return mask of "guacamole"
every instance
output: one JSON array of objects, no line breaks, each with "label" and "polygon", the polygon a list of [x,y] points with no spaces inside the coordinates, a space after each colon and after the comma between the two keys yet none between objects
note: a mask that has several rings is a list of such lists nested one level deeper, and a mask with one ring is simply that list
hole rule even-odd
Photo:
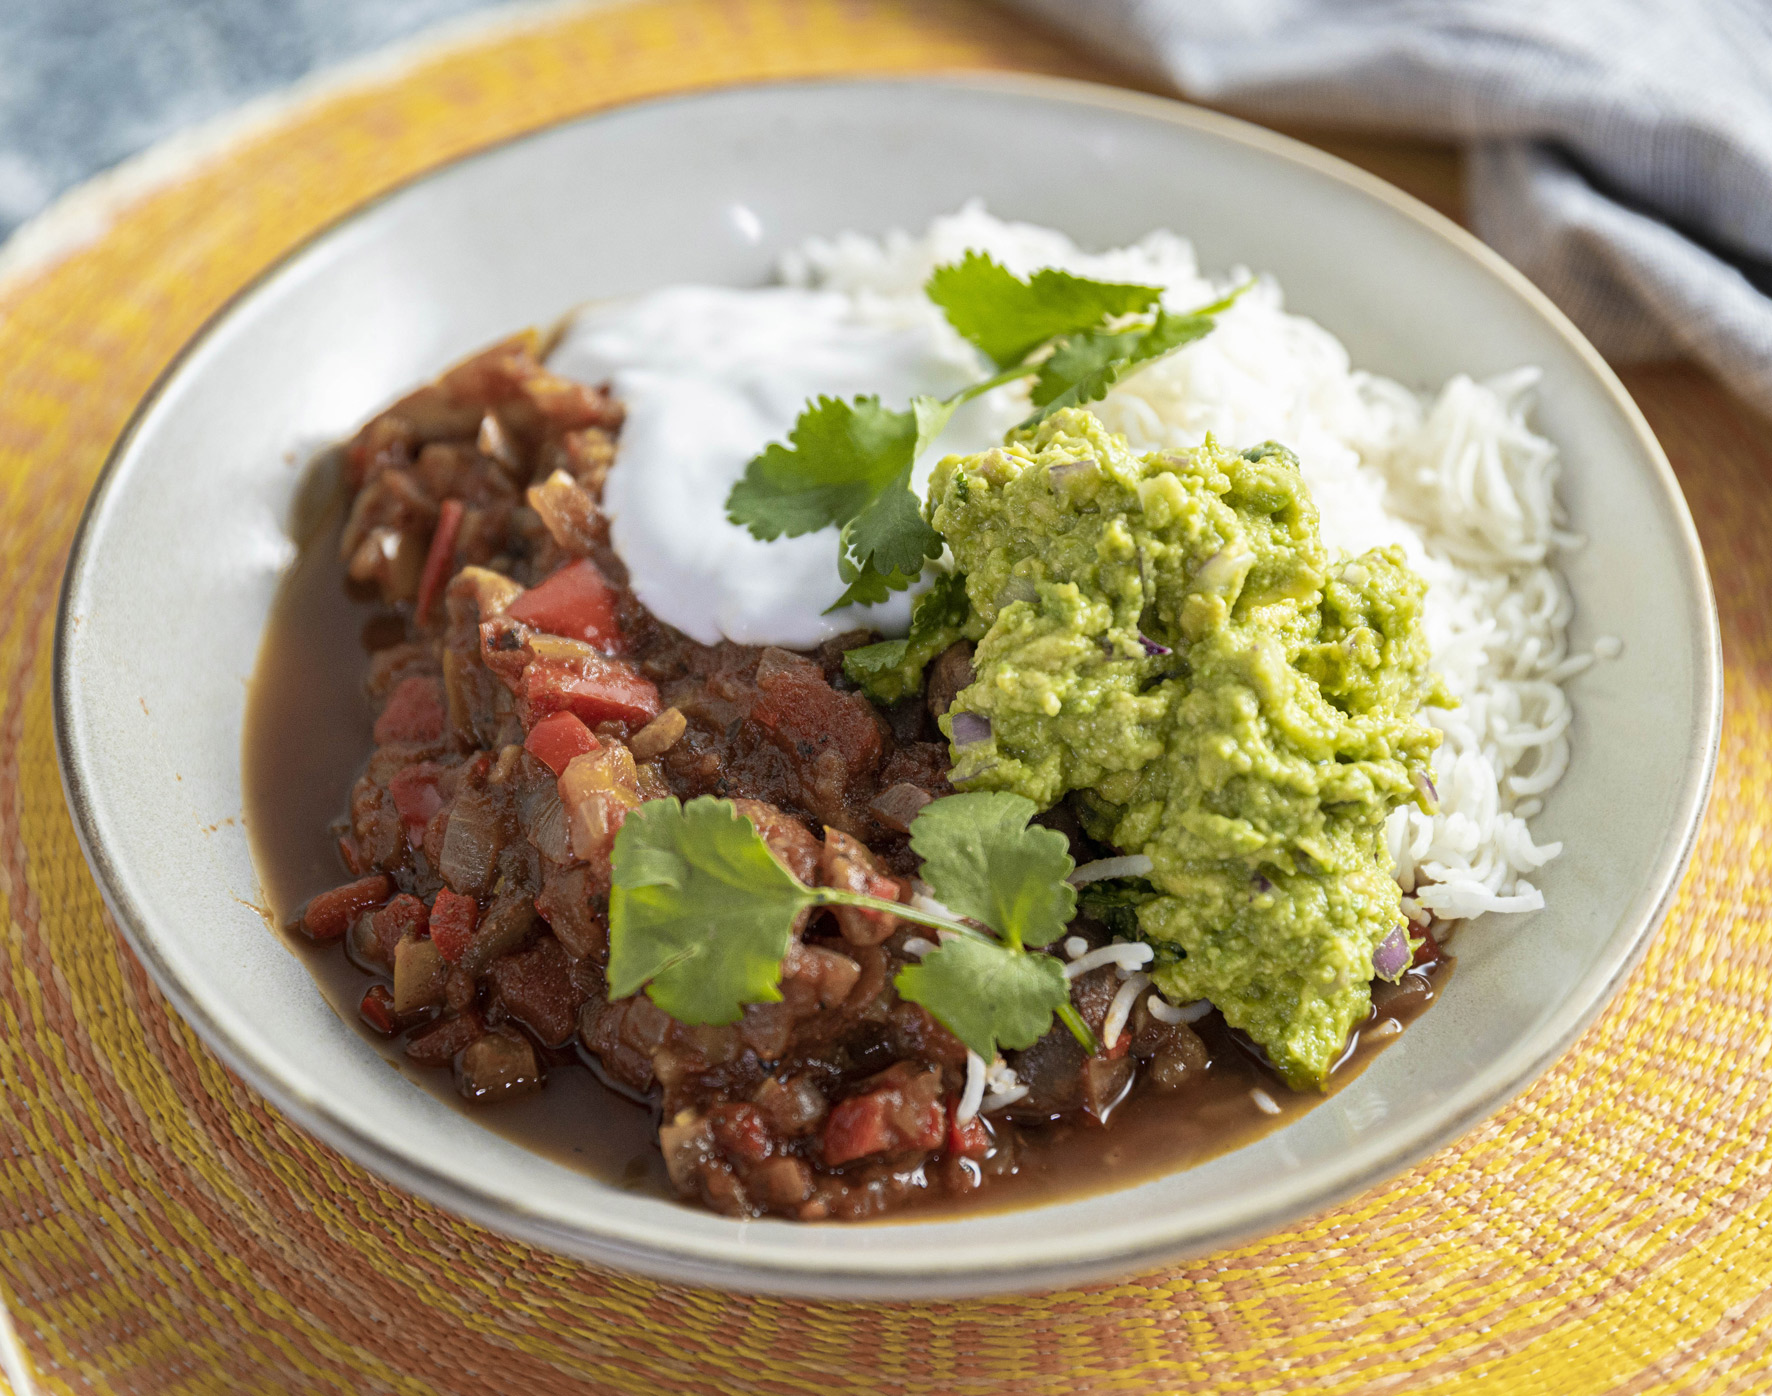
[{"label": "guacamole", "polygon": [[931,517],[964,574],[976,676],[941,722],[954,748],[956,788],[1021,792],[1045,808],[1071,793],[1090,834],[1125,852],[1149,855],[1155,894],[1136,909],[1140,934],[1159,950],[1153,978],[1175,1002],[1205,998],[1260,1044],[1293,1087],[1321,1086],[1368,1005],[1373,951],[1404,918],[1381,831],[1388,813],[1417,794],[1439,735],[1418,716],[1424,702],[1448,703],[1432,671],[1420,620],[1424,585],[1394,548],[1333,560],[1321,545],[1316,511],[1291,452],[1271,443],[1237,454],[1215,445],[1138,456],[1086,411],[1067,408],[1003,448],[940,462],[930,488]]}]

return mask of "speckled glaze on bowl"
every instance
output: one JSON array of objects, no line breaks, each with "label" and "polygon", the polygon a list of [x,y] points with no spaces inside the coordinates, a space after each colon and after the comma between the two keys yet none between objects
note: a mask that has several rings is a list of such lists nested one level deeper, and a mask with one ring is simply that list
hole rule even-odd
[{"label": "speckled glaze on bowl", "polygon": [[[1452,224],[1381,182],[1301,144],[1178,103],[1049,78],[963,77],[750,87],[632,106],[538,133],[443,168],[356,212],[267,272],[197,336],[136,414],[93,496],[68,569],[55,656],[61,766],[79,834],[113,914],[160,985],[221,1057],[301,1124],[388,1179],[506,1233],[602,1264],[687,1282],[830,1297],[927,1297],[1049,1287],[1145,1267],[1247,1238],[1361,1191],[1455,1137],[1534,1079],[1600,1010],[1647,943],[1688,856],[1714,767],[1722,679],[1713,602],[1687,507],[1644,420],[1596,353],[1525,279]],[[1296,1123],[1211,1163],[1126,1190],[1024,1212],[860,1227],[730,1220],[595,1182],[481,1128],[398,1073],[328,1006],[304,967],[267,928],[241,811],[241,735],[245,688],[283,566],[297,460],[474,347],[584,302],[686,280],[755,285],[779,253],[810,234],[912,227],[981,194],[995,213],[1060,227],[1087,246],[1119,245],[1161,226],[1192,237],[1207,268],[1247,265],[1277,274],[1291,304],[1341,336],[1358,364],[1420,387],[1535,363],[1544,369],[1538,424],[1565,452],[1564,500],[1587,545],[1564,563],[1577,603],[1574,644],[1620,635],[1624,654],[1575,680],[1574,761],[1535,828],[1566,849],[1544,872],[1547,911],[1466,931],[1450,993],[1361,1077]]]}]

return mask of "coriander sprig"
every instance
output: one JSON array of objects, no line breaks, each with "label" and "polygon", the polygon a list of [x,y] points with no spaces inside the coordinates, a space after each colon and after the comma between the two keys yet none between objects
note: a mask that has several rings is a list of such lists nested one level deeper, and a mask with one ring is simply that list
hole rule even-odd
[{"label": "coriander sprig", "polygon": [[797,536],[835,524],[840,530],[838,568],[847,588],[831,608],[876,603],[916,582],[927,560],[940,556],[943,539],[927,522],[911,484],[914,463],[941,433],[959,406],[1002,384],[1032,377],[1035,411],[1019,429],[1029,429],[1054,410],[1100,399],[1123,376],[1210,332],[1216,318],[1244,289],[1191,313],[1173,314],[1160,307],[1161,287],[1098,281],[1048,267],[1023,280],[984,254],[969,250],[960,262],[936,268],[924,290],[956,329],[995,364],[1000,371],[945,398],[918,396],[903,410],[886,408],[875,395],[845,401],[819,396],[800,413],[785,443],[773,443],[750,462],[727,498],[727,517],[764,541]]},{"label": "coriander sprig", "polygon": [[1063,834],[1029,823],[1036,807],[1025,798],[1002,792],[948,796],[926,805],[912,824],[912,848],[924,859],[923,876],[952,915],[840,889],[806,886],[790,873],[731,802],[703,796],[684,804],[673,798],[644,802],[625,822],[613,846],[608,981],[612,999],[642,990],[669,1015],[690,1024],[737,1022],[746,1004],[779,1001],[782,968],[799,914],[815,907],[853,906],[888,913],[946,934],[939,946],[899,972],[894,982],[901,997],[920,1004],[987,1062],[1002,1048],[1027,1048],[1048,1030],[1055,1012],[1089,1053],[1097,1050],[1094,1036],[1072,1007],[1062,965],[1036,949],[1059,937],[1075,911],[1075,892],[1065,880],[1073,866]]}]

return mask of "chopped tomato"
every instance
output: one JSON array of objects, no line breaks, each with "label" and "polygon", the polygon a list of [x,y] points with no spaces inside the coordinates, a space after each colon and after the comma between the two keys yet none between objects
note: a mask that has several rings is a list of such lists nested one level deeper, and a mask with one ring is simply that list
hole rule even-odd
[{"label": "chopped tomato", "polygon": [[402,768],[389,782],[389,793],[405,827],[409,844],[415,848],[422,848],[426,827],[443,806],[444,799],[437,785],[443,769],[430,761]]},{"label": "chopped tomato", "polygon": [[372,914],[371,919],[377,945],[390,965],[393,961],[394,949],[400,940],[409,934],[417,937],[426,933],[429,911],[420,898],[408,893],[401,893]]},{"label": "chopped tomato", "polygon": [[880,1092],[844,1100],[832,1110],[824,1132],[824,1158],[826,1165],[834,1167],[851,1160],[886,1150],[891,1136],[887,1123],[889,1106]]},{"label": "chopped tomato", "polygon": [[981,1160],[989,1151],[993,1140],[982,1117],[975,1115],[963,1125],[956,1120],[950,1124],[946,1149],[951,1155]]},{"label": "chopped tomato", "polygon": [[371,987],[365,994],[360,1004],[360,1016],[380,1033],[391,1036],[397,1031],[398,1025],[392,994],[386,986],[378,984]]},{"label": "chopped tomato", "polygon": [[794,656],[784,656],[785,662],[769,663],[771,651],[766,656],[757,678],[759,692],[750,716],[768,731],[777,745],[791,754],[814,756],[832,748],[838,752],[850,772],[872,772],[879,764],[883,751],[881,721],[866,698],[856,693],[841,693],[832,688],[817,665]]},{"label": "chopped tomato", "polygon": [[1416,946],[1412,954],[1410,968],[1417,968],[1431,964],[1441,957],[1442,952],[1430,929],[1412,924],[1407,927],[1406,934],[1419,938],[1420,944]]},{"label": "chopped tomato", "polygon": [[397,742],[427,743],[439,740],[444,732],[445,714],[438,682],[432,677],[415,676],[405,679],[395,687],[374,726],[373,737],[378,745]]},{"label": "chopped tomato", "polygon": [[710,1116],[714,1137],[726,1156],[758,1164],[769,1157],[773,1150],[773,1143],[762,1115],[755,1105],[743,1102],[717,1105]]},{"label": "chopped tomato", "polygon": [[314,940],[331,940],[343,935],[359,914],[388,902],[395,888],[391,878],[384,874],[375,874],[321,894],[310,900],[302,914],[299,927]]},{"label": "chopped tomato", "polygon": [[452,498],[442,502],[437,523],[427,553],[416,601],[416,618],[421,625],[428,623],[431,610],[453,570],[454,557],[465,509],[461,500]]},{"label": "chopped tomato", "polygon": [[930,1071],[927,1082],[918,1079],[905,1086],[891,1085],[841,1102],[831,1111],[823,1139],[825,1164],[832,1167],[872,1154],[939,1148],[948,1134],[948,1113],[931,1088],[939,1086],[939,1074]]},{"label": "chopped tomato", "polygon": [[535,659],[524,669],[519,691],[530,725],[553,712],[571,711],[588,725],[610,720],[640,725],[658,714],[661,705],[656,687],[626,664],[616,660],[585,661],[569,664]]},{"label": "chopped tomato", "polygon": [[525,739],[524,748],[550,768],[556,776],[562,774],[574,757],[598,750],[599,742],[584,723],[571,711],[558,711],[538,721]]},{"label": "chopped tomato", "polygon": [[624,642],[617,614],[617,593],[590,559],[579,559],[559,568],[537,586],[525,592],[505,611],[510,618],[539,630],[588,643],[608,652],[618,652]]},{"label": "chopped tomato", "polygon": [[456,893],[446,887],[439,891],[431,908],[429,923],[431,938],[446,962],[453,964],[459,961],[472,941],[478,921],[479,909],[474,897]]}]

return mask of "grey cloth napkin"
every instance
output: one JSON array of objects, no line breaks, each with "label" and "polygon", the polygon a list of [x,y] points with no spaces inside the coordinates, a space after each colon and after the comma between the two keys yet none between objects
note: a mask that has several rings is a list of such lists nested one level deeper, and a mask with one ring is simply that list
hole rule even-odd
[{"label": "grey cloth napkin", "polygon": [[1330,124],[1448,138],[1468,144],[1467,192],[1474,229],[1550,294],[1609,357],[1621,361],[1691,355],[1763,409],[1772,410],[1772,0],[1011,0],[1021,7],[1191,97],[1260,118]]}]

